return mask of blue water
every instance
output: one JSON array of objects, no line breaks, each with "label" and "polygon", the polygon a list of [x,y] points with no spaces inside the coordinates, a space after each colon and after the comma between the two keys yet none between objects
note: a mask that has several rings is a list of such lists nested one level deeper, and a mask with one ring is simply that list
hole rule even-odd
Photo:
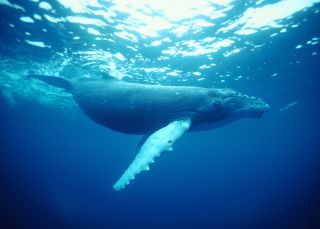
[{"label": "blue water", "polygon": [[[179,228],[291,228],[320,228],[320,145],[319,141],[320,93],[320,45],[320,0],[207,1],[85,1],[26,1],[0,0],[0,90],[0,228]],[[94,123],[84,115],[67,92],[24,77],[30,72],[76,78],[99,78],[106,73],[123,80],[164,85],[189,85],[205,87],[231,88],[261,98],[270,104],[271,110],[260,119],[244,119],[211,131],[185,134],[174,146],[174,150],[159,157],[149,171],[141,174],[125,189],[118,192],[111,187],[135,156],[133,152],[141,137],[118,133]]]}]

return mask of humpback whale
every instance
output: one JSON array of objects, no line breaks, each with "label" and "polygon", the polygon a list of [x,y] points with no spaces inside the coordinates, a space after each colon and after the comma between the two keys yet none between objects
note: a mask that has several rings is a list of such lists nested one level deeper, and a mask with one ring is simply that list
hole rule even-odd
[{"label": "humpback whale", "polygon": [[250,117],[255,118],[260,118],[265,112],[269,110],[269,105],[261,99],[243,94],[230,89],[207,88],[188,86],[167,86],[144,84],[121,81],[110,77],[106,79],[76,79],[68,80],[61,77],[31,74],[27,77],[38,79],[53,86],[65,89],[72,94],[74,99],[87,116],[97,123],[116,131],[129,134],[145,135],[141,144],[137,149],[137,155],[133,161],[118,180],[112,187],[116,190],[121,190],[133,180],[140,172],[149,170],[152,162],[163,152],[172,150],[172,146],[186,131],[200,131],[209,130],[223,126],[238,119]]}]

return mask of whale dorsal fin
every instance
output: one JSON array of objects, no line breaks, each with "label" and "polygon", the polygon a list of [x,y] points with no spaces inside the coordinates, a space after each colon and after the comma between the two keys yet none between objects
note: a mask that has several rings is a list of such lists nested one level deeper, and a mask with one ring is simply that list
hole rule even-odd
[{"label": "whale dorsal fin", "polygon": [[167,151],[172,151],[172,145],[187,131],[188,131],[191,125],[191,118],[181,118],[170,123],[166,126],[162,128],[151,134],[141,147],[139,151],[134,160],[123,174],[119,179],[114,185],[113,188],[116,190],[120,190],[130,183],[131,180],[135,179],[136,175],[143,171],[148,171],[151,163],[154,163],[154,159],[159,156],[162,152]]}]

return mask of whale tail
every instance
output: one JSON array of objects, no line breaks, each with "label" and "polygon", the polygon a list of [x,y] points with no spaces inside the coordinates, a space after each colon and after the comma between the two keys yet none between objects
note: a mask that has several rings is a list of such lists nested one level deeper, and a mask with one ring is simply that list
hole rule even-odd
[{"label": "whale tail", "polygon": [[68,91],[71,91],[71,82],[66,79],[59,77],[55,76],[51,76],[35,74],[30,74],[26,76],[29,78],[33,78],[38,79],[46,83],[56,87],[64,89]]}]

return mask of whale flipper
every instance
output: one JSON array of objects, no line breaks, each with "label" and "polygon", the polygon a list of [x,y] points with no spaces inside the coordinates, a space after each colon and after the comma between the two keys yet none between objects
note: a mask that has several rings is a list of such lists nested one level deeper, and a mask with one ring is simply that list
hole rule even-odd
[{"label": "whale flipper", "polygon": [[134,177],[142,171],[149,171],[149,165],[154,162],[155,157],[159,157],[162,152],[167,151],[172,151],[172,146],[182,135],[184,133],[190,129],[191,123],[191,118],[184,118],[172,122],[166,126],[153,133],[149,137],[142,146],[134,160],[131,164],[119,179],[114,185],[113,188],[116,190],[120,190],[130,183],[131,179],[132,180],[136,178]]},{"label": "whale flipper", "polygon": [[37,74],[30,74],[26,76],[29,78],[35,78],[51,85],[60,88],[62,88],[68,91],[71,91],[71,84],[68,80],[61,77],[54,76],[50,76]]}]

